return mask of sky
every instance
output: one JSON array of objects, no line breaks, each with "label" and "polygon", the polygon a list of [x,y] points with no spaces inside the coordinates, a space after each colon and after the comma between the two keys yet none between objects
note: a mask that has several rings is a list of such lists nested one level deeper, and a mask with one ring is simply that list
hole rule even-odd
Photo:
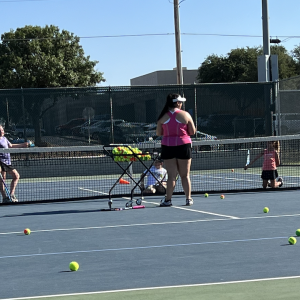
[{"label": "sky", "polygon": [[[160,70],[169,70],[176,67],[174,8],[173,0],[0,0],[0,34],[28,25],[37,26],[56,25],[61,30],[66,30],[79,37],[86,56],[90,56],[90,60],[97,61],[96,70],[104,73],[103,77],[107,80],[99,86],[130,86],[130,79]],[[225,55],[232,49],[238,48],[259,46],[263,44],[262,31],[262,0],[179,0],[180,4],[179,12],[180,18],[182,61],[182,66],[188,69],[198,69],[207,56],[212,54]],[[300,45],[299,20],[300,0],[268,0],[269,24],[270,37],[282,39],[282,44],[289,51]]]}]

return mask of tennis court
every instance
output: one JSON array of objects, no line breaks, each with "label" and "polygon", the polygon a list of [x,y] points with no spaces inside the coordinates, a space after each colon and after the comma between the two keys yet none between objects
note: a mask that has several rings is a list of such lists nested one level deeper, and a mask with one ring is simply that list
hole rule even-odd
[{"label": "tennis court", "polygon": [[[41,150],[38,157],[21,156],[18,160],[20,173],[23,177],[18,186],[19,204],[0,206],[0,266],[1,272],[0,299],[98,299],[269,299],[299,299],[298,285],[300,276],[298,259],[299,244],[289,245],[288,240],[300,226],[298,158],[295,153],[299,144],[282,141],[282,165],[278,170],[284,179],[284,189],[262,191],[259,163],[246,171],[242,169],[250,153],[261,151],[251,140],[246,147],[232,142],[225,147],[219,140],[216,150],[196,152],[193,162],[192,178],[194,205],[188,208],[178,182],[172,207],[158,207],[162,196],[145,196],[143,203],[146,208],[115,211],[106,211],[109,189],[118,178],[118,166],[109,169],[107,163],[99,167],[94,161],[93,175],[85,157],[90,159],[91,155],[74,155],[66,157],[55,157],[47,155],[47,160],[41,160]],[[113,194],[113,206],[123,208],[129,198],[131,185],[118,185]],[[77,261],[81,268],[76,272],[71,272],[68,265],[72,261]],[[138,178],[143,168],[133,165],[134,178]],[[23,235],[24,228],[31,228],[31,235]],[[39,165],[44,166],[44,176],[40,176]],[[98,153],[96,159],[110,159]],[[269,213],[263,213],[263,207],[269,207]],[[204,192],[208,192],[210,197],[204,197]],[[221,193],[225,195],[225,199],[220,199]],[[22,163],[28,166],[22,169]]]},{"label": "tennis court", "polygon": [[[299,276],[299,264],[296,259],[299,252],[298,245],[288,245],[288,238],[294,235],[299,226],[298,191],[270,191],[257,193],[228,193],[223,200],[216,194],[205,198],[202,194],[194,198],[194,206],[186,207],[182,196],[175,196],[173,207],[169,208],[157,207],[161,198],[151,196],[144,201],[145,209],[119,211],[99,211],[108,206],[104,200],[96,200],[25,205],[2,206],[0,219],[1,229],[0,267],[2,276],[1,283],[1,299],[53,295],[85,293],[97,293],[90,295],[91,299],[150,298],[177,298],[183,289],[185,296],[194,299],[213,295],[217,292],[232,295],[244,293],[249,288],[248,294],[252,295],[253,286],[263,286],[260,292],[271,293],[273,299],[280,295],[277,286],[289,285],[289,293],[296,293],[297,279],[264,281],[269,278],[281,278]],[[76,272],[69,272],[70,261],[77,261],[81,268]],[[122,206],[127,199],[115,199],[114,202]],[[28,227],[32,232],[26,237],[22,230]],[[266,215],[262,211],[266,205],[271,209]],[[78,295],[76,299],[90,299],[85,295]],[[121,292],[110,292],[117,290],[126,290]],[[220,285],[228,282],[238,282],[229,284]],[[172,289],[171,286],[183,286]]]}]

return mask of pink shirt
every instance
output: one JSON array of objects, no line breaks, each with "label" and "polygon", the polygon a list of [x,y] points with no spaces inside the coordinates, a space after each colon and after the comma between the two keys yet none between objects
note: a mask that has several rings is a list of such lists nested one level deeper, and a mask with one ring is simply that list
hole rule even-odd
[{"label": "pink shirt", "polygon": [[172,113],[170,111],[166,114],[168,114],[170,118],[166,123],[162,124],[163,133],[162,144],[162,145],[171,146],[177,146],[186,144],[191,143],[191,138],[188,134],[187,129],[187,124],[181,123],[180,122],[176,120],[176,116],[181,110],[178,109]]},{"label": "pink shirt", "polygon": [[262,170],[276,170],[276,162],[275,158],[276,152],[275,150],[270,151],[267,149],[265,149],[264,152],[264,158]]}]

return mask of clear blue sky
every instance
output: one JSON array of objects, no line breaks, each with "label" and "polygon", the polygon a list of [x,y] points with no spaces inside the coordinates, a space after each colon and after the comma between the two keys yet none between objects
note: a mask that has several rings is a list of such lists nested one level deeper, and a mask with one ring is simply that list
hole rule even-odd
[{"label": "clear blue sky", "polygon": [[[73,33],[81,38],[80,42],[83,47],[85,54],[98,61],[97,70],[103,72],[107,81],[100,86],[123,86],[130,85],[130,79],[142,75],[159,70],[168,70],[176,67],[174,24],[174,9],[172,0],[0,0],[0,34],[27,25],[39,26],[54,25]],[[250,47],[262,45],[262,0],[183,0],[180,5],[180,20],[182,59],[182,66],[191,69],[197,69],[209,54],[225,55],[233,48]],[[271,37],[278,37],[285,42],[282,43],[289,51],[300,44],[299,20],[300,0],[269,0],[269,28]],[[241,35],[237,36],[200,35],[202,34]],[[298,36],[298,38],[286,38],[281,36]],[[125,36],[123,37],[102,37],[104,36]],[[146,34],[163,34],[148,36]],[[125,35],[142,35],[129,37]]]}]

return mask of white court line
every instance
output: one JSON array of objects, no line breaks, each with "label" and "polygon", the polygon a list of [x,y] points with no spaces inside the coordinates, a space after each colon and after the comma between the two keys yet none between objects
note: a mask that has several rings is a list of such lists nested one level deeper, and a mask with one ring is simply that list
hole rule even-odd
[{"label": "white court line", "polygon": [[[238,217],[226,215],[221,214],[213,213],[210,212],[197,210],[189,208],[182,207],[176,206],[172,206],[171,208],[179,209],[184,210],[200,213],[211,215],[217,216],[224,217],[232,219],[239,219]],[[153,204],[159,205],[159,203],[155,202],[145,201],[145,200],[142,202]]]},{"label": "white court line", "polygon": [[110,195],[107,193],[98,191],[84,188],[80,187],[78,187],[78,189],[91,192],[99,194]]},{"label": "white court line", "polygon": [[247,283],[267,281],[283,280],[294,279],[299,279],[300,277],[299,275],[297,276],[278,277],[272,278],[264,278],[244,280],[235,281],[207,283],[195,284],[182,285],[166,286],[151,287],[141,288],[126,289],[118,290],[100,291],[92,292],[77,293],[67,294],[47,295],[41,296],[26,297],[16,298],[12,298],[0,299],[1,300],[23,300],[36,299],[56,297],[63,297],[93,295],[97,294],[118,293],[126,292],[145,291],[150,290],[169,289],[178,288],[195,287],[208,286],[221,285]]},{"label": "white court line", "polygon": [[[271,216],[249,217],[244,217],[235,219],[223,218],[218,219],[214,218],[215,219],[199,219],[195,220],[179,221],[164,222],[150,223],[145,223],[127,224],[111,225],[99,226],[89,227],[67,228],[46,229],[42,230],[31,230],[31,233],[47,232],[64,231],[88,230],[93,229],[107,229],[111,228],[134,227],[145,226],[166,225],[170,225],[183,224],[194,223],[207,222],[222,221],[243,220],[260,219],[271,218],[294,217],[299,217],[300,215],[300,214],[295,214],[291,215],[279,215]],[[19,231],[17,232],[0,232],[0,236],[3,235],[10,235],[23,233]]]},{"label": "white court line", "polygon": [[214,213],[209,212],[205,211],[203,211],[187,208],[175,206],[172,206],[172,208],[174,208],[184,210],[200,213],[211,215],[217,216],[224,217],[231,219],[239,219],[238,217],[226,215]]},{"label": "white court line", "polygon": [[90,253],[100,252],[123,251],[133,250],[150,249],[157,249],[175,247],[197,246],[204,245],[219,244],[223,244],[243,242],[250,242],[281,239],[287,239],[287,235],[283,237],[271,237],[251,239],[247,239],[227,240],[223,241],[201,242],[188,243],[174,244],[157,245],[145,246],[130,247],[116,248],[98,249],[88,250],[68,251],[62,252],[44,253],[24,254],[18,255],[0,256],[0,259],[14,258],[33,257],[40,256],[63,255],[67,254]]}]

